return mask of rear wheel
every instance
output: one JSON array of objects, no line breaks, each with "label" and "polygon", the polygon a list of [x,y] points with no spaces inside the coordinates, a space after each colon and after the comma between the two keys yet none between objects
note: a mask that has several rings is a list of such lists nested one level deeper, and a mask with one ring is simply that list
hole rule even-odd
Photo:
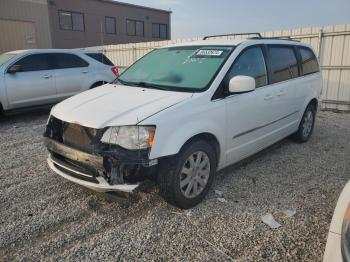
[{"label": "rear wheel", "polygon": [[316,109],[315,105],[311,104],[309,104],[306,109],[304,113],[298,129],[296,133],[294,133],[293,137],[297,142],[301,142],[302,143],[308,141],[311,136],[313,131],[316,113]]},{"label": "rear wheel", "polygon": [[95,88],[102,85],[106,84],[108,82],[102,81],[98,82],[97,82],[93,84],[90,88],[91,89]]},{"label": "rear wheel", "polygon": [[158,181],[160,188],[160,192],[163,198],[170,203],[178,207],[185,209],[191,208],[201,202],[210,189],[214,176],[216,168],[216,158],[214,148],[209,144],[203,141],[197,141],[185,146],[178,155],[166,158],[161,161],[158,176]]},{"label": "rear wheel", "polygon": [[1,102],[0,104],[0,118],[1,120],[4,116],[4,112]]}]

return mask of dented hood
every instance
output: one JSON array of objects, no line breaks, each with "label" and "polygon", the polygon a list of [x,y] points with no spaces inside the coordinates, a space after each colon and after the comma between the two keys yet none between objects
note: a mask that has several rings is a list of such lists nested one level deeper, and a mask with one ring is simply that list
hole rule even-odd
[{"label": "dented hood", "polygon": [[69,98],[58,104],[52,109],[51,114],[58,119],[68,122],[94,128],[102,128],[107,126],[134,125],[140,122],[146,118],[191,97],[193,93],[167,91],[145,88],[108,84],[91,90],[90,90]]}]

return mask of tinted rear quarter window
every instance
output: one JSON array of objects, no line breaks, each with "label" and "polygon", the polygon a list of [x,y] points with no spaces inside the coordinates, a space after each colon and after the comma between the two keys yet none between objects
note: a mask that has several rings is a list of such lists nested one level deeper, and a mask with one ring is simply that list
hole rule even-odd
[{"label": "tinted rear quarter window", "polygon": [[305,75],[311,74],[314,73],[319,72],[319,67],[318,62],[313,52],[308,48],[301,47],[299,48],[300,52],[301,59],[302,65],[302,74]]},{"label": "tinted rear quarter window", "polygon": [[114,65],[104,54],[100,53],[86,53],[86,55],[92,58],[101,63],[106,64],[104,65],[114,66]]},{"label": "tinted rear quarter window", "polygon": [[270,59],[271,71],[272,76],[271,83],[275,83],[287,80],[298,77],[298,65],[296,56],[294,50],[292,46],[269,46],[269,55]]},{"label": "tinted rear quarter window", "polygon": [[55,54],[55,68],[59,69],[72,68],[87,67],[89,64],[84,60],[78,56],[73,54],[72,54],[59,53]]}]

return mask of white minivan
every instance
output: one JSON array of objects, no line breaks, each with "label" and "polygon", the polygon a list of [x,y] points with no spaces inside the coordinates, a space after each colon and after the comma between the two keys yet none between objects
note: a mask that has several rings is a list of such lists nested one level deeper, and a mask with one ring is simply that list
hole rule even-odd
[{"label": "white minivan", "polygon": [[61,102],[52,109],[44,136],[45,144],[49,151],[48,165],[59,175],[73,182],[100,192],[134,192],[145,179],[152,179],[158,184],[161,194],[168,202],[181,208],[190,208],[199,203],[209,191],[216,171],[243,159],[290,135],[300,142],[306,142],[312,134],[321,88],[321,75],[318,61],[310,46],[296,41],[258,37],[244,40],[204,40],[159,48],[149,53],[129,67],[115,82],[83,93]]}]

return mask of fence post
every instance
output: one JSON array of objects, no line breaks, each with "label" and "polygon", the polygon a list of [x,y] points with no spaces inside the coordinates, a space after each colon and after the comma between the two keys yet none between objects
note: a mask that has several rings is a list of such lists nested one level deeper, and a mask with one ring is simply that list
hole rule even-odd
[{"label": "fence post", "polygon": [[132,50],[133,55],[133,59],[132,63],[133,63],[137,60],[136,51],[136,45],[133,45]]},{"label": "fence post", "polygon": [[318,37],[318,58],[320,62],[321,65],[321,59],[322,43],[323,35],[323,31],[324,30],[320,29]]}]

